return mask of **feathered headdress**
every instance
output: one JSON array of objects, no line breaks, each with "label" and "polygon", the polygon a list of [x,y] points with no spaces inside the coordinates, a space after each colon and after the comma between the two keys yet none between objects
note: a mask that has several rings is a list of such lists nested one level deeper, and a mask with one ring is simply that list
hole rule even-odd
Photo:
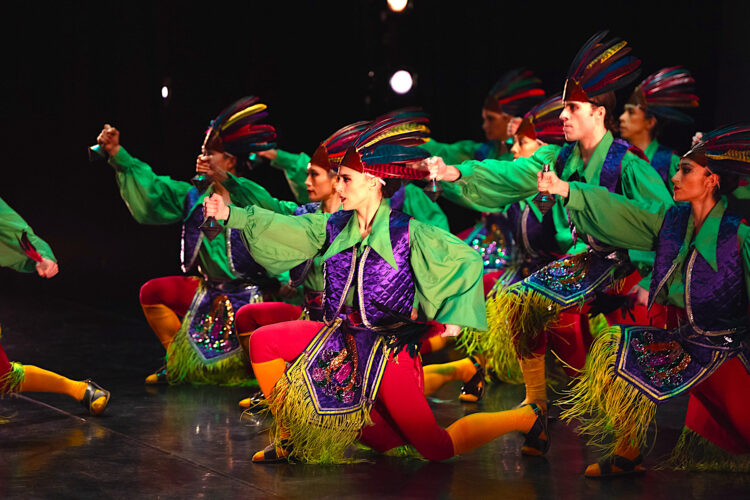
[{"label": "feathered headdress", "polygon": [[346,151],[362,133],[372,122],[366,121],[361,121],[345,126],[337,131],[320,144],[313,154],[310,163],[325,169],[327,171],[336,170],[340,164]]},{"label": "feathered headdress", "polygon": [[589,39],[579,51],[568,69],[562,97],[563,101],[589,102],[590,98],[625,87],[636,80],[640,72],[638,68],[642,62],[632,55],[628,55],[631,50],[626,41],[616,38],[606,41],[602,41],[609,31],[601,31]]},{"label": "feathered headdress", "polygon": [[382,178],[418,179],[428,176],[428,171],[414,168],[408,164],[430,157],[425,149],[414,147],[426,142],[429,136],[429,119],[426,113],[419,108],[407,108],[392,112],[377,118],[363,131],[347,151],[341,163],[342,167],[347,167]]},{"label": "feathered headdress", "polygon": [[698,107],[700,99],[694,93],[694,80],[691,74],[685,69],[679,66],[674,66],[662,69],[646,78],[637,86],[627,102],[629,104],[637,106],[658,117],[684,123],[693,123],[693,119],[683,112],[674,108]]},{"label": "feathered headdress", "polygon": [[744,123],[726,126],[707,133],[701,139],[690,151],[682,156],[709,168],[713,173],[724,173],[750,177],[750,124]]},{"label": "feathered headdress", "polygon": [[238,100],[223,110],[210,124],[204,143],[205,148],[221,152],[225,152],[244,159],[250,154],[254,152],[275,148],[276,131],[272,125],[258,123],[268,116],[266,105],[259,102],[259,97],[249,96]]},{"label": "feathered headdress", "polygon": [[526,114],[518,128],[516,134],[520,136],[522,135],[534,140],[538,139],[543,142],[547,143],[562,144],[565,140],[562,126],[562,122],[559,117],[563,104],[560,92],[537,105]]},{"label": "feathered headdress", "polygon": [[534,75],[530,70],[520,69],[515,69],[504,74],[493,86],[485,100],[484,109],[499,113],[506,113],[512,116],[520,116],[527,111],[533,105],[544,97],[545,93],[541,86],[541,80]]}]

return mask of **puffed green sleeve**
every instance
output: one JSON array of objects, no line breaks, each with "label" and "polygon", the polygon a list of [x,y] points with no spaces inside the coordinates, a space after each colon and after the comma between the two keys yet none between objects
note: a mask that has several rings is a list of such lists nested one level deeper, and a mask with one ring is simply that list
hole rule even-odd
[{"label": "puffed green sleeve", "polygon": [[608,244],[632,250],[653,250],[667,209],[666,205],[658,204],[644,205],[617,194],[610,193],[606,188],[578,182],[569,182],[570,191],[566,207],[578,231],[596,238]]},{"label": "puffed green sleeve", "polygon": [[621,179],[622,191],[625,196],[646,208],[651,205],[657,204],[662,204],[669,209],[674,203],[671,193],[667,188],[658,172],[646,161],[629,152],[625,154],[622,162]]},{"label": "puffed green sleeve", "polygon": [[463,140],[450,144],[442,143],[431,139],[424,144],[420,145],[420,148],[427,150],[431,156],[438,156],[442,158],[446,164],[452,165],[475,159],[476,150],[483,144],[469,140]]},{"label": "puffed green sleeve", "polygon": [[449,231],[449,226],[447,217],[438,204],[431,200],[422,189],[412,184],[405,185],[405,194],[403,208],[403,212],[413,217],[417,220],[440,228]]},{"label": "puffed green sleeve", "polygon": [[277,149],[277,157],[271,162],[271,166],[282,170],[285,174],[288,183],[298,203],[302,204],[310,202],[305,185],[307,174],[307,167],[310,161],[310,157],[306,153],[295,154]]},{"label": "puffed green sleeve", "polygon": [[454,324],[483,331],[487,329],[482,280],[483,265],[480,255],[452,234],[440,229],[411,219],[409,230],[411,252],[410,259],[416,284],[416,298],[428,318],[444,324]]},{"label": "puffed green sleeve", "polygon": [[8,267],[20,272],[34,272],[36,263],[24,253],[20,246],[19,239],[25,230],[30,241],[42,257],[57,261],[49,245],[35,234],[32,229],[21,216],[10,207],[5,201],[0,198],[0,266]]},{"label": "puffed green sleeve", "polygon": [[253,205],[281,214],[292,214],[299,205],[294,202],[280,200],[274,197],[264,188],[252,180],[242,177],[238,177],[228,173],[227,179],[222,183],[229,193],[233,204],[243,207]]},{"label": "puffed green sleeve", "polygon": [[132,156],[121,146],[116,155],[109,157],[108,162],[114,167],[121,196],[136,221],[142,224],[161,225],[181,222],[184,216],[186,196],[192,187],[190,183],[181,181],[176,181],[167,176],[159,176],[155,174],[149,165]]},{"label": "puffed green sleeve", "polygon": [[469,161],[456,165],[462,176],[455,183],[462,189],[462,195],[471,202],[486,206],[500,208],[522,200],[537,193],[537,178],[536,173],[542,169],[545,164],[553,165],[560,150],[559,146],[551,145],[541,146],[530,158],[521,158],[510,161],[495,160]]},{"label": "puffed green sleeve", "polygon": [[742,223],[738,228],[738,234],[739,244],[742,256],[742,260],[744,271],[744,275],[746,287],[746,293],[748,294],[748,298],[750,301],[750,238],[747,237],[750,235],[750,226]]},{"label": "puffed green sleeve", "polygon": [[234,206],[230,207],[230,216],[226,223],[226,228],[241,229],[243,242],[257,262],[271,273],[278,275],[317,255],[326,242],[326,223],[330,214],[315,213],[296,216],[279,214],[253,205],[243,208]]}]

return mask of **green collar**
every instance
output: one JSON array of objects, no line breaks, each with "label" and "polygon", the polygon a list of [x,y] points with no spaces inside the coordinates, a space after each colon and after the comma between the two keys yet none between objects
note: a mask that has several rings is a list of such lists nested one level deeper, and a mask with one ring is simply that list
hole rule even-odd
[{"label": "green collar", "polygon": [[717,268],[716,251],[719,227],[727,206],[727,199],[724,196],[712,209],[703,223],[697,235],[693,239],[694,233],[694,221],[692,211],[688,220],[688,225],[684,241],[679,253],[678,259],[683,259],[686,257],[692,242],[694,243],[694,247],[709,264],[715,272]]},{"label": "green collar", "polygon": [[650,142],[650,143],[647,148],[643,151],[649,162],[650,163],[655,153],[659,146],[659,142],[655,139]]},{"label": "green collar", "polygon": [[324,261],[325,260],[354,246],[361,242],[363,246],[369,246],[389,264],[392,268],[397,269],[397,265],[393,253],[390,237],[390,231],[389,222],[391,210],[387,200],[383,199],[374,217],[370,233],[363,240],[360,234],[356,212],[352,212],[352,215],[344,228],[331,244],[323,256]]},{"label": "green collar", "polygon": [[578,141],[576,143],[564,169],[563,177],[566,179],[577,172],[587,183],[598,186],[601,169],[609,149],[613,142],[614,138],[611,132],[607,131],[595,149],[587,165],[584,166]]}]

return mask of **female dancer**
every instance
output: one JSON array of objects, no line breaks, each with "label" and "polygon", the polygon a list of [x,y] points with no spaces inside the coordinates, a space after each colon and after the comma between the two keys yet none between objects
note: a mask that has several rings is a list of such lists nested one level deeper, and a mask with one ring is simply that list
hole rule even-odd
[{"label": "female dancer", "polygon": [[719,384],[703,384],[715,370],[737,356],[750,372],[750,349],[747,342],[748,286],[750,282],[750,228],[742,217],[731,212],[723,195],[731,193],[738,183],[738,175],[750,176],[750,125],[740,125],[719,129],[708,134],[681,159],[679,169],[672,179],[676,201],[687,202],[668,209],[657,206],[645,207],[598,187],[560,180],[554,173],[542,174],[539,179],[539,188],[567,199],[566,205],[577,228],[617,247],[657,251],[650,291],[650,301],[668,305],[670,314],[666,329],[650,326],[616,326],[595,340],[586,368],[566,401],[572,406],[562,415],[568,419],[579,418],[583,424],[580,429],[608,451],[605,461],[587,467],[586,476],[597,477],[642,472],[640,448],[645,444],[647,431],[659,403],[689,391],[698,392],[707,431],[721,429],[720,438],[732,437],[728,451],[750,454],[750,408],[741,394],[750,378],[747,371],[735,370],[735,376],[743,382],[733,387],[737,392],[732,394]]},{"label": "female dancer", "polygon": [[[78,401],[93,415],[99,415],[105,410],[111,394],[90,380],[74,381],[58,374],[38,367],[9,361],[1,345],[0,347],[0,396],[8,393],[27,392],[48,392],[66,394]],[[12,268],[20,272],[30,273],[36,271],[42,278],[52,278],[57,274],[59,269],[55,258],[49,245],[35,234],[25,220],[0,198],[0,266]]]}]

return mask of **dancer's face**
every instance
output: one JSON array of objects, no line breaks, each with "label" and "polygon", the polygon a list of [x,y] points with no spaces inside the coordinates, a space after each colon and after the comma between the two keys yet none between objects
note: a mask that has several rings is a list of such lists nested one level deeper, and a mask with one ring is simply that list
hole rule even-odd
[{"label": "dancer's face", "polygon": [[651,133],[651,131],[656,124],[656,119],[652,117],[648,118],[641,107],[631,104],[626,104],[624,112],[619,116],[620,128],[620,135],[623,139],[628,140],[645,132]]},{"label": "dancer's face", "polygon": [[208,161],[209,161],[213,170],[221,169],[234,175],[236,175],[236,157],[230,154],[213,150],[214,149],[207,149],[203,146],[202,151],[202,156]]},{"label": "dancer's face", "polygon": [[310,164],[307,169],[307,176],[305,185],[310,201],[316,202],[325,200],[333,194],[335,189],[335,176],[331,176],[324,168]]},{"label": "dancer's face", "polygon": [[377,198],[380,194],[380,182],[378,178],[370,176],[347,167],[340,167],[336,184],[336,189],[341,199],[343,210],[357,210],[366,206]]},{"label": "dancer's face", "polygon": [[513,117],[506,113],[498,113],[490,110],[482,109],[482,128],[485,134],[487,140],[504,142],[508,137],[507,129],[509,123]]},{"label": "dancer's face", "polygon": [[563,123],[563,130],[566,141],[576,141],[589,136],[595,132],[598,123],[603,124],[606,111],[603,106],[596,106],[589,102],[565,101],[560,117]]},{"label": "dancer's face", "polygon": [[682,158],[680,161],[678,170],[671,179],[674,185],[674,200],[691,202],[704,199],[708,196],[713,196],[714,187],[719,183],[719,176],[713,173],[707,168],[690,159]]},{"label": "dancer's face", "polygon": [[513,145],[510,149],[514,159],[531,157],[536,150],[543,144],[542,142],[528,137],[524,135],[515,134],[513,138]]}]

